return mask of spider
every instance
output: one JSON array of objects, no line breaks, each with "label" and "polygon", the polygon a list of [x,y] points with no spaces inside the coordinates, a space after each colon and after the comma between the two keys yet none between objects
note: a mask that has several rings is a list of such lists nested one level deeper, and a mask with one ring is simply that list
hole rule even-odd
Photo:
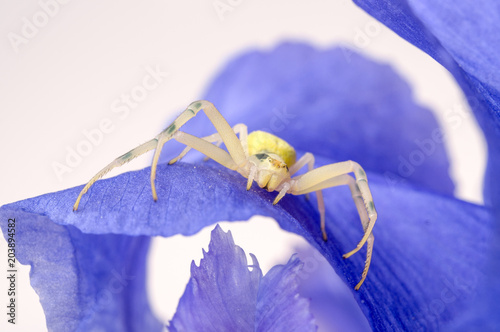
[{"label": "spider", "polygon": [[[184,157],[191,147],[206,155],[206,159],[212,159],[229,169],[236,171],[248,179],[246,189],[250,189],[254,181],[261,187],[270,192],[279,191],[273,203],[277,204],[287,193],[297,195],[316,192],[323,240],[327,240],[325,225],[325,208],[321,189],[348,184],[365,233],[354,250],[342,255],[347,258],[358,252],[367,242],[367,251],[365,264],[360,281],[354,288],[358,291],[366,278],[370,265],[374,240],[372,232],[377,216],[365,171],[359,164],[353,161],[339,162],[314,169],[314,155],[307,153],[297,160],[294,148],[285,141],[267,132],[255,131],[248,134],[246,125],[240,124],[231,127],[211,102],[200,100],[192,103],[176,118],[174,122],[154,138],[117,158],[94,176],[81,191],[73,207],[73,211],[77,210],[82,197],[95,182],[111,170],[151,150],[156,148],[152,164],[150,178],[153,200],[158,201],[155,185],[156,168],[163,145],[172,138],[186,145],[185,149],[168,164],[172,164]],[[188,121],[196,115],[202,109],[216,129],[218,133],[200,138],[178,130]],[[307,165],[308,173],[292,177],[297,171]],[[227,152],[219,147],[224,142]],[[352,172],[354,177],[348,174]]]}]

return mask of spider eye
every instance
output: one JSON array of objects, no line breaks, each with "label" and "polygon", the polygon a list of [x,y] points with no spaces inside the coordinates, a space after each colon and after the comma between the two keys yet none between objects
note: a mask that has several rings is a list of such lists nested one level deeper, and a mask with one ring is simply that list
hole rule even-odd
[{"label": "spider eye", "polygon": [[269,154],[263,153],[257,153],[259,154],[255,154],[255,156],[258,160],[262,161],[266,159],[270,160],[268,159],[270,159],[268,155]]}]

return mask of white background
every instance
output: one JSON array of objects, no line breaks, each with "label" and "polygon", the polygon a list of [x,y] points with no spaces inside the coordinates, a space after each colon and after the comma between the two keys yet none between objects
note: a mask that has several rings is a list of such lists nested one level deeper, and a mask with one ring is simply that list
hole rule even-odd
[{"label": "white background", "polygon": [[[269,49],[282,40],[307,41],[320,47],[329,47],[341,43],[382,62],[390,63],[414,88],[415,99],[421,104],[434,110],[448,137],[445,143],[450,152],[452,163],[451,174],[457,185],[456,195],[465,200],[481,203],[481,185],[486,155],[483,138],[468,110],[462,94],[449,74],[436,62],[394,34],[347,0],[336,1],[238,1],[234,0],[174,2],[162,1],[129,1],[111,2],[74,0],[63,4],[54,0],[11,2],[0,2],[0,147],[3,155],[0,161],[0,205],[83,184],[98,170],[114,158],[156,135],[170,118],[194,100],[199,99],[212,78],[231,57],[249,48]],[[166,321],[172,317],[178,300],[188,279],[190,260],[201,258],[201,248],[208,245],[210,228],[187,240],[180,236],[155,240],[153,253],[150,258],[150,286],[155,311]],[[299,238],[281,231],[272,220],[256,218],[250,222],[231,225],[235,242],[258,257],[265,271],[274,264],[286,262]],[[43,331],[46,323],[36,295],[29,285],[29,267],[24,267],[18,275],[18,315],[16,328],[6,323],[5,309],[0,309],[0,331]],[[111,110],[113,102],[143,82],[147,66],[169,72],[168,77],[128,114],[121,118]],[[69,148],[75,149],[85,138],[82,132],[96,128],[105,117],[111,120],[114,128],[69,171],[58,177],[53,168],[54,162],[64,163]],[[145,156],[111,174],[147,167],[151,157]],[[4,240],[0,240],[0,271],[6,271],[7,250]],[[0,304],[7,302],[7,286],[5,278],[0,278]],[[463,120],[459,124],[448,121],[450,112],[455,112]],[[35,23],[39,26],[28,37],[25,26]],[[13,45],[12,38],[25,38],[21,44]],[[227,10],[219,13],[214,5],[224,6]]]}]

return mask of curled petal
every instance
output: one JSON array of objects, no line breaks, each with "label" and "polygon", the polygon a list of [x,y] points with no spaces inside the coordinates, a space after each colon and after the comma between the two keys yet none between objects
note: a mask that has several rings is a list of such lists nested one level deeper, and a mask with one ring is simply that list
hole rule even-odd
[{"label": "curled petal", "polygon": [[[433,57],[452,73],[464,93],[486,138],[488,149],[488,158],[484,186],[485,202],[493,209],[497,222],[500,218],[500,177],[500,96],[500,59],[497,55],[500,51],[500,41],[498,37],[497,28],[500,17],[500,4],[495,0],[440,2],[425,0],[413,1],[377,0],[373,1],[355,0],[358,5],[407,40]],[[472,329],[500,330],[500,321],[490,318],[498,316],[496,310],[500,289],[497,281],[500,268],[500,226],[498,222],[493,231],[496,239],[483,254],[490,256],[487,270],[487,275],[482,282],[483,286],[478,292],[475,303],[469,306],[475,309],[463,316],[464,323],[455,323],[456,328],[462,327],[464,331]]]},{"label": "curled petal", "polygon": [[[33,287],[38,294],[46,316],[47,328],[51,331],[90,331],[95,330],[118,331],[161,331],[163,325],[153,316],[148,303],[145,285],[145,273],[146,255],[150,241],[149,237],[140,236],[136,237],[114,234],[96,235],[83,233],[76,227],[56,224],[44,215],[2,208],[0,212],[1,220],[15,219],[16,258],[23,264],[31,266],[30,280]],[[2,232],[7,233],[4,227]]]},{"label": "curled petal", "polygon": [[[416,104],[409,86],[389,65],[377,63],[345,47],[336,47],[325,50],[319,50],[307,45],[298,43],[285,43],[268,52],[256,51],[246,53],[230,62],[214,81],[204,97],[213,102],[232,125],[241,122],[246,124],[250,130],[265,130],[283,138],[298,150],[324,156],[337,161],[355,160],[366,169],[383,174],[388,182],[394,184],[411,183],[428,188],[436,192],[452,195],[454,186],[448,174],[449,162],[442,142],[443,134],[436,120],[430,111]],[[214,130],[203,121],[196,123],[200,132],[207,134]],[[425,159],[415,168],[412,157]]]},{"label": "curled petal", "polygon": [[191,278],[181,299],[175,315],[170,324],[169,331],[316,331],[309,309],[308,301],[299,297],[297,287],[297,273],[301,266],[300,261],[294,256],[286,266],[276,266],[263,278],[257,259],[252,255],[253,264],[250,272],[244,251],[239,247],[235,245],[230,232],[226,233],[217,225],[213,231],[208,253],[204,252],[204,256],[198,268],[193,262],[191,268]]},{"label": "curled petal", "polygon": [[[379,217],[375,230],[375,246],[372,264],[367,280],[354,296],[372,328],[376,330],[438,330],[470,309],[468,305],[475,297],[487,260],[483,253],[490,248],[494,226],[489,210],[448,197],[453,187],[447,173],[448,160],[440,146],[431,159],[405,180],[421,186],[402,186],[403,182],[388,181],[385,171],[399,174],[398,155],[405,157],[415,148],[415,139],[424,140],[436,128],[435,120],[420,108],[410,103],[408,87],[386,66],[374,65],[360,56],[351,53],[353,67],[347,72],[338,62],[344,50],[316,51],[304,45],[284,45],[266,54],[255,52],[234,61],[220,77],[228,91],[224,96],[216,83],[208,94],[221,110],[234,110],[228,116],[231,124],[247,120],[251,129],[261,129],[262,122],[272,131],[278,123],[274,109],[282,110],[284,105],[295,116],[278,134],[300,149],[305,143],[317,150],[318,164],[331,163],[338,158],[359,160],[365,166]],[[19,222],[18,243],[27,243],[18,259],[24,264],[33,264],[33,286],[40,295],[49,326],[67,323],[70,327],[91,326],[91,317],[115,324],[116,320],[128,326],[157,326],[144,303],[143,275],[146,247],[134,248],[134,240],[145,241],[142,235],[155,236],[188,235],[220,220],[246,220],[257,213],[277,219],[282,228],[302,236],[318,249],[351,288],[358,282],[364,263],[363,251],[344,261],[341,256],[354,247],[362,236],[360,222],[349,191],[345,187],[325,190],[328,242],[322,240],[316,207],[302,197],[285,196],[276,206],[271,205],[275,195],[255,187],[247,192],[244,177],[211,163],[196,165],[180,163],[172,166],[160,165],[157,175],[158,202],[152,201],[149,183],[150,169],[123,174],[110,179],[98,181],[84,197],[77,212],[71,210],[81,187],[41,196],[3,206],[0,210],[1,219],[16,218]],[[119,309],[114,304],[101,315],[88,316],[86,311],[96,303],[99,293],[113,277],[108,266],[127,267],[138,279],[130,282],[131,292],[113,294],[111,303],[123,303]],[[53,284],[45,282],[53,266],[45,263],[53,261],[66,267],[60,269],[60,278],[67,280],[62,292],[51,295]],[[322,80],[324,75],[328,81],[338,76],[350,80],[348,85],[357,89],[347,89],[338,81],[331,90]],[[238,112],[246,109],[256,119],[238,118]],[[53,303],[60,301],[64,306],[64,317],[60,316]],[[289,71],[276,69],[281,64],[298,63]],[[337,96],[342,103],[322,97],[322,93]],[[308,72],[306,64],[318,64],[314,72]],[[252,99],[245,103],[241,97],[250,92]],[[383,89],[385,85],[394,87],[395,95]],[[266,76],[262,71],[254,77],[252,73],[262,69],[273,75]],[[49,243],[57,245],[58,251],[49,250]],[[416,122],[423,130],[411,131]],[[363,130],[344,132],[344,127]],[[355,67],[364,68],[364,74],[355,71]],[[322,153],[335,159],[320,159]],[[116,309],[117,319],[111,318],[111,312]],[[415,117],[416,110],[427,115]],[[84,289],[79,298],[75,289]],[[236,73],[241,67],[246,75]],[[239,85],[243,90],[231,90]],[[316,81],[320,84],[307,88]],[[4,235],[6,225],[1,223]],[[51,230],[44,234],[40,229]],[[343,145],[351,146],[345,151]]]},{"label": "curled petal", "polygon": [[309,310],[309,301],[301,297],[298,290],[300,274],[303,264],[295,254],[286,265],[276,265],[263,277],[258,294],[255,331],[316,331],[316,327],[313,316]]},{"label": "curled petal", "polygon": [[[134,235],[156,235],[191,234],[219,220],[245,220],[256,214],[269,216],[277,220],[282,228],[301,235],[321,252],[345,282],[353,288],[358,281],[364,264],[363,251],[344,261],[342,255],[354,247],[361,237],[361,226],[349,190],[345,188],[335,188],[324,191],[327,213],[327,230],[329,241],[323,242],[319,225],[319,218],[315,207],[303,197],[286,196],[276,206],[272,205],[275,194],[256,188],[246,191],[244,177],[210,163],[203,165],[180,164],[159,167],[159,200],[155,203],[145,189],[148,185],[149,169],[129,173],[98,182],[82,203],[80,211],[73,213],[71,208],[80,188],[75,188],[7,205],[0,209],[3,218],[16,216],[29,229],[33,226],[25,220],[43,218],[45,224],[73,225],[95,233],[117,232]],[[363,286],[354,295],[372,327],[383,330],[394,328],[414,330],[420,328],[437,329],[461,315],[479,287],[486,259],[483,253],[491,243],[491,232],[493,225],[489,211],[483,207],[409,187],[388,186],[383,177],[373,173],[367,173],[379,216],[375,231],[375,246],[371,269]],[[75,257],[74,248],[68,247],[57,254]],[[32,252],[42,259],[47,254],[42,250]],[[90,262],[81,268],[94,269]],[[23,235],[19,234],[19,241],[23,242]],[[48,284],[40,284],[41,289]],[[201,208],[193,209],[194,204]]]}]

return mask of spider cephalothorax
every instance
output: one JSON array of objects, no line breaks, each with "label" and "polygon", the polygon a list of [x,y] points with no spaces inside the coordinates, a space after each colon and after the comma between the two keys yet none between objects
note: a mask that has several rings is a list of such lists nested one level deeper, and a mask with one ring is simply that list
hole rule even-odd
[{"label": "spider cephalothorax", "polygon": [[[185,111],[168,127],[154,138],[117,158],[93,177],[81,191],[72,210],[77,211],[82,195],[99,179],[113,168],[119,166],[148,151],[155,149],[150,178],[153,198],[157,200],[155,185],[156,168],[163,145],[170,139],[174,139],[187,146],[180,155],[168,162],[172,164],[179,160],[192,148],[196,149],[227,168],[236,171],[248,179],[247,191],[254,181],[262,188],[279,192],[272,204],[276,204],[286,194],[300,195],[316,192],[321,221],[321,228],[324,240],[327,240],[325,225],[325,209],[321,189],[342,185],[348,185],[362,223],[364,234],[356,248],[342,257],[347,258],[357,252],[367,242],[367,256],[361,279],[355,287],[357,291],[366,278],[371,260],[374,238],[372,232],[377,216],[372,197],[367,181],[366,174],[360,165],[352,161],[348,161],[327,165],[314,169],[314,156],[308,152],[296,161],[296,151],[287,142],[272,134],[257,130],[248,134],[246,125],[238,124],[231,128],[211,102],[201,100],[191,103]],[[217,133],[201,138],[186,133],[179,130],[187,121],[195,116],[200,110],[204,111],[216,129]],[[307,164],[308,168],[307,173],[293,177],[296,172]],[[226,146],[227,152],[219,147],[223,142]],[[348,174],[353,173],[354,177]]]},{"label": "spider cephalothorax", "polygon": [[248,147],[248,161],[250,169],[248,177],[247,189],[249,189],[253,181],[256,181],[260,188],[264,188],[271,192],[273,191],[285,181],[291,180],[288,166],[295,164],[295,150],[285,141],[269,133],[261,131],[254,131],[248,135],[247,143]]}]

